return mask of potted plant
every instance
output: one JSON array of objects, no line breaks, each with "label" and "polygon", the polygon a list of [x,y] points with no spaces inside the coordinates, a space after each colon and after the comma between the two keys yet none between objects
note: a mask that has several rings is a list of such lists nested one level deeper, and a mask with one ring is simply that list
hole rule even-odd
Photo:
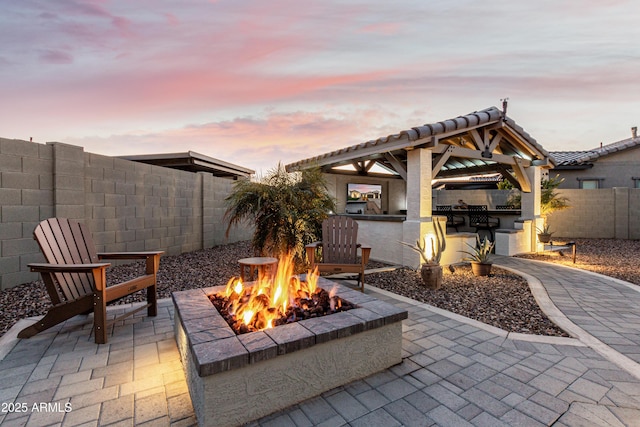
[{"label": "potted plant", "polygon": [[415,246],[404,242],[400,243],[419,253],[423,262],[420,265],[420,272],[424,285],[431,289],[439,289],[442,284],[442,279],[443,271],[440,265],[441,256],[446,247],[446,242],[440,221],[436,220],[434,223],[434,227],[435,236],[426,235],[422,241],[417,240]]},{"label": "potted plant", "polygon": [[471,262],[472,270],[475,276],[486,276],[490,274],[492,264],[491,259],[491,253],[495,244],[486,238],[481,241],[479,237],[476,234],[476,245],[474,246],[467,244],[472,250],[472,252],[468,251],[459,251],[469,255],[461,260]]},{"label": "potted plant", "polygon": [[549,226],[545,221],[542,228],[537,227],[538,234],[537,234],[539,242],[544,243],[549,243],[551,240],[552,233]]}]

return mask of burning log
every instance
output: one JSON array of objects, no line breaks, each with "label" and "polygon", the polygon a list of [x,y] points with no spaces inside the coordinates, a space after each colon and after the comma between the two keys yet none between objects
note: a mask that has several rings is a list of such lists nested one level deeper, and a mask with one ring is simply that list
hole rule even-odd
[{"label": "burning log", "polygon": [[[259,296],[263,308],[255,313],[247,324],[242,317],[236,315],[233,307],[236,301],[248,301],[250,289],[241,297],[227,297],[222,293],[210,295],[210,299],[218,311],[237,334],[242,334],[312,318],[324,316],[355,308],[355,305],[337,296],[331,296],[330,292],[318,287],[315,292],[308,297],[296,297],[284,313],[280,312],[274,307],[267,307],[268,299],[264,293]],[[269,322],[270,318],[275,320]]]},{"label": "burning log", "polygon": [[294,266],[292,257],[288,255],[280,259],[275,277],[263,277],[246,288],[240,279],[235,277],[230,279],[224,292],[212,295],[210,299],[218,311],[237,334],[245,333],[264,329],[313,317],[323,316],[339,311],[345,311],[356,306],[322,289],[317,287],[318,271],[308,272],[306,281],[301,281],[298,277],[293,275]]}]

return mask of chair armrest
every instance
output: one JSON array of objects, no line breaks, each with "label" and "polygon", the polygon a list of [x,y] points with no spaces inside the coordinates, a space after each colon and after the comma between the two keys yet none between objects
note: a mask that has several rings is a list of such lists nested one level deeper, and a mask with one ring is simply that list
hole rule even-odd
[{"label": "chair armrest", "polygon": [[322,243],[320,242],[314,242],[309,244],[305,245],[305,249],[308,263],[309,263],[311,269],[314,269],[316,264],[315,255],[316,249],[322,247]]},{"label": "chair armrest", "polygon": [[141,252],[101,252],[97,254],[99,259],[145,259],[152,256],[160,255],[164,254],[164,251],[143,251]]},{"label": "chair armrest", "polygon": [[28,264],[32,272],[57,273],[75,273],[90,272],[96,269],[100,269],[108,267],[112,264],[108,263],[77,264],[59,264],[37,263]]},{"label": "chair armrest", "polygon": [[366,265],[368,262],[371,250],[371,247],[367,245],[360,245],[361,253],[362,265]]}]

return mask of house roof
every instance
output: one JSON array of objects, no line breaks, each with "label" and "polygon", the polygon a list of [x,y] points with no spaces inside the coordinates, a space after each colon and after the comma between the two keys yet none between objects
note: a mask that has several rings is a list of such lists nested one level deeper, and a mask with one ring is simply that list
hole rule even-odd
[{"label": "house roof", "polygon": [[407,151],[417,148],[431,148],[434,162],[438,169],[433,172],[441,177],[476,175],[482,173],[500,171],[531,164],[549,165],[549,153],[530,135],[503,112],[494,106],[489,108],[454,118],[408,129],[401,132],[323,154],[286,165],[287,170],[295,170],[318,166],[328,173],[345,173],[344,169],[336,172],[335,167],[351,164],[359,175],[368,175],[373,163],[377,163],[384,168],[393,171],[404,178],[403,172],[406,168]]},{"label": "house roof", "polygon": [[549,154],[554,158],[557,168],[582,166],[587,167],[591,166],[593,162],[604,156],[608,155],[635,147],[640,146],[640,137],[632,137],[593,149],[582,151],[554,151]]},{"label": "house roof", "polygon": [[215,176],[236,179],[240,177],[248,177],[256,172],[254,170],[243,167],[191,151],[181,153],[150,154],[142,155],[119,156],[119,158],[160,166],[193,172],[208,172]]}]

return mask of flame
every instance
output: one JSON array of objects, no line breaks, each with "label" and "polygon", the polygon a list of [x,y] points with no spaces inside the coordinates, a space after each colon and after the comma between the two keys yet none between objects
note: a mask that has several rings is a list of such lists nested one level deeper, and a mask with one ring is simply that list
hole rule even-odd
[{"label": "flame", "polygon": [[265,275],[249,287],[245,287],[240,278],[234,277],[229,280],[223,293],[226,298],[231,302],[228,311],[242,321],[245,325],[254,327],[259,330],[272,328],[275,320],[282,317],[296,297],[309,297],[316,292],[319,274],[317,269],[308,272],[305,281],[301,281],[294,273],[294,263],[292,255],[286,255],[280,259],[275,276]]}]

